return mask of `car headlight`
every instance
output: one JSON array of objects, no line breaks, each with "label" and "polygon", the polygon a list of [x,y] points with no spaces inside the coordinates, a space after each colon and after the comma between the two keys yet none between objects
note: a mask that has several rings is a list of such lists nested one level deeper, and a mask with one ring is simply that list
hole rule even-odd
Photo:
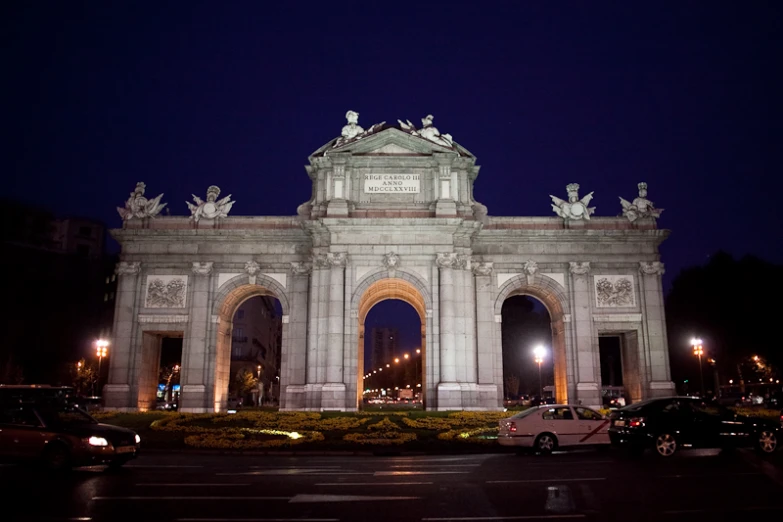
[{"label": "car headlight", "polygon": [[135,440],[136,444],[139,444],[141,440],[140,436],[137,434],[135,434]]},{"label": "car headlight", "polygon": [[92,446],[108,446],[109,443],[108,443],[107,439],[103,438],[104,437],[91,436],[88,440],[88,444]]}]

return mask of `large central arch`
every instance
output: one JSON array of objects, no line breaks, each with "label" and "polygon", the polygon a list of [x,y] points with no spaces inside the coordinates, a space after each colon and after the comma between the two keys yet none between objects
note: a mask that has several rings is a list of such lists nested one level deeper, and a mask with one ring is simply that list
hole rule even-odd
[{"label": "large central arch", "polygon": [[395,271],[393,275],[380,273],[374,275],[367,278],[357,287],[352,304],[352,309],[356,310],[357,341],[356,346],[357,369],[356,380],[356,397],[357,409],[361,404],[362,399],[364,368],[364,337],[365,321],[370,310],[380,302],[390,299],[400,300],[412,306],[419,316],[421,326],[422,394],[422,405],[426,407],[427,388],[428,380],[427,320],[429,315],[429,296],[424,285],[414,275],[404,272]]},{"label": "large central arch", "polygon": [[[544,305],[550,316],[552,335],[552,350],[554,366],[556,401],[561,404],[567,404],[569,396],[574,396],[574,390],[568,390],[568,367],[573,368],[573,361],[568,365],[567,355],[569,351],[567,347],[568,339],[566,335],[566,320],[571,317],[568,311],[568,301],[563,288],[554,280],[538,273],[535,278],[519,275],[511,278],[502,285],[495,303],[495,315],[499,318],[504,301],[512,296],[524,295],[536,298]],[[496,353],[499,359],[498,366],[501,370],[501,383],[502,381],[502,345]],[[496,339],[501,339],[501,335],[498,330]]]}]

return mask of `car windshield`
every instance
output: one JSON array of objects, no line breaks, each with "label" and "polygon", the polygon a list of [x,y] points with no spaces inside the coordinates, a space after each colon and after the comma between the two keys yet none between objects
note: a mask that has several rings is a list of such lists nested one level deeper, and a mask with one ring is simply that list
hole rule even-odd
[{"label": "car windshield", "polygon": [[64,405],[60,406],[45,406],[37,408],[39,414],[48,426],[65,426],[80,425],[97,424],[97,421],[81,409],[71,405]]},{"label": "car windshield", "polygon": [[512,416],[511,418],[514,419],[520,419],[530,415],[536,411],[537,411],[541,408],[531,407]]}]

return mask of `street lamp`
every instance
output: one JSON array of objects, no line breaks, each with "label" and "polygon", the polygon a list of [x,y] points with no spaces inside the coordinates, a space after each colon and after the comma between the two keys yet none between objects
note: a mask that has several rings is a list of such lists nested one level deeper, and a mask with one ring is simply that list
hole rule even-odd
[{"label": "street lamp", "polygon": [[539,397],[543,401],[543,389],[542,380],[541,365],[543,361],[546,354],[546,349],[541,345],[534,347],[533,353],[535,358],[535,362],[538,364],[539,374],[539,386],[540,390]]},{"label": "street lamp", "polygon": [[258,375],[257,378],[260,379],[261,375],[262,366],[260,365],[257,366],[257,371]]},{"label": "street lamp", "polygon": [[705,393],[704,386],[702,366],[702,356],[704,352],[703,349],[702,340],[699,338],[695,338],[691,340],[691,345],[693,349],[693,353],[698,356],[700,373],[701,392],[701,396],[704,397]]},{"label": "street lamp", "polygon": [[102,362],[102,358],[107,356],[108,348],[109,342],[105,340],[100,339],[96,341],[96,353],[99,358],[99,362],[98,375],[97,377],[99,389],[100,388],[101,366]]}]

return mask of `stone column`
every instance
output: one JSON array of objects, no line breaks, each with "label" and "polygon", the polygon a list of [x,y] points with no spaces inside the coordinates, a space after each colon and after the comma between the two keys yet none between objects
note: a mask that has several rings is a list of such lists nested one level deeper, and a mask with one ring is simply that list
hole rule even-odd
[{"label": "stone column", "polygon": [[646,357],[640,353],[640,362],[644,362],[647,370],[646,375],[649,382],[642,382],[643,389],[647,390],[650,397],[672,395],[675,390],[674,385],[671,380],[662,286],[662,276],[665,272],[663,262],[640,262],[640,294],[644,340],[639,344]]},{"label": "stone column", "polygon": [[492,301],[492,280],[493,262],[473,264],[472,268],[474,276],[475,295],[476,333],[477,361],[477,381],[482,404],[485,408],[502,408],[502,395],[497,395],[502,388],[502,383],[496,382],[496,372],[495,363],[496,353],[494,335],[494,307]]},{"label": "stone column", "polygon": [[291,280],[289,320],[287,332],[287,339],[283,339],[283,350],[281,354],[281,398],[280,409],[305,408],[304,394],[307,381],[308,337],[308,295],[309,277],[311,266],[307,263],[291,263]]},{"label": "stone column", "polygon": [[[184,335],[181,371],[181,390],[179,411],[183,412],[200,413],[211,411],[222,406],[218,404],[208,404],[209,399],[215,396],[214,391],[208,388],[220,380],[217,375],[207,376],[208,360],[207,337],[209,314],[209,284],[213,266],[213,262],[193,262],[192,267],[193,278],[189,307],[189,319]],[[219,372],[219,365],[215,365],[215,372]]]},{"label": "stone column", "polygon": [[597,336],[593,335],[593,327],[591,313],[592,309],[590,297],[590,262],[570,262],[571,290],[571,302],[573,329],[575,339],[572,345],[575,353],[576,402],[588,406],[601,407],[600,386],[600,367],[596,367],[598,348]]},{"label": "stone column", "polygon": [[466,377],[468,382],[473,383],[478,383],[477,370],[477,361],[478,357],[477,352],[476,325],[476,296],[470,256],[466,256],[465,270],[463,271],[464,291],[463,295],[465,311],[465,343],[466,365]]},{"label": "stone column", "polygon": [[118,276],[113,329],[113,337],[110,347],[111,352],[108,382],[103,389],[103,394],[106,407],[112,409],[136,409],[131,396],[131,386],[130,377],[134,370],[133,365],[134,361],[139,361],[140,357],[133,357],[133,340],[136,327],[136,311],[137,293],[139,289],[139,274],[141,266],[141,262],[120,262],[117,266],[115,271]]},{"label": "stone column", "polygon": [[454,197],[456,189],[452,179],[451,166],[451,158],[450,157],[438,157],[438,173],[435,177],[438,179],[436,211],[436,217],[452,217],[456,215],[456,203]]},{"label": "stone column", "polygon": [[322,409],[335,409],[344,410],[346,406],[345,401],[346,386],[343,380],[344,322],[344,300],[345,270],[348,256],[344,253],[327,253],[327,259],[330,267],[329,274],[329,299],[327,341],[328,350],[326,364],[326,382],[322,389]]},{"label": "stone column", "polygon": [[441,380],[437,387],[438,391],[437,409],[441,410],[458,409],[462,407],[460,386],[457,382],[457,358],[455,338],[455,295],[454,266],[456,262],[456,253],[438,253],[436,263],[439,268],[440,306],[440,376]]},{"label": "stone column", "polygon": [[309,285],[308,317],[307,334],[307,341],[306,384],[313,384],[319,382],[318,376],[319,360],[318,362],[319,316],[319,306],[322,300],[321,291],[321,275],[326,267],[326,256],[322,255],[314,255],[312,258],[312,274],[310,278]]}]

